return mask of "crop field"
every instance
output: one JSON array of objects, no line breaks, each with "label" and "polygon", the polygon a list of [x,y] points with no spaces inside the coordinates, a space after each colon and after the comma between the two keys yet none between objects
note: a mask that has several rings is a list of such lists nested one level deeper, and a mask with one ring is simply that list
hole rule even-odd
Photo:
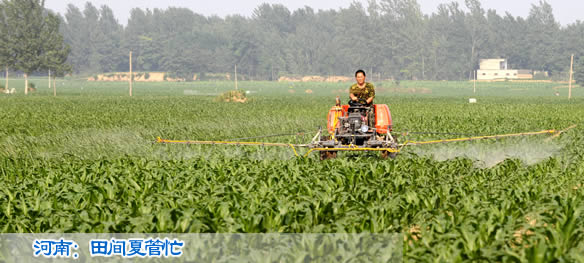
[{"label": "crop field", "polygon": [[[27,96],[22,95],[23,81],[15,80],[10,83],[20,94],[0,96],[0,232],[5,233],[341,233],[352,232],[403,233],[404,261],[413,262],[494,261],[503,262],[584,262],[584,88],[573,89],[573,100],[567,101],[567,83],[478,83],[475,95],[472,82],[376,82],[377,92],[376,103],[389,105],[396,133],[418,141],[474,135],[491,135],[576,127],[555,138],[547,135],[424,146],[408,146],[393,160],[383,160],[375,153],[342,153],[334,160],[320,161],[316,153],[306,158],[295,157],[290,148],[164,145],[154,143],[158,136],[167,139],[222,140],[276,134],[300,133],[296,135],[252,140],[267,142],[303,143],[309,141],[321,125],[326,127],[326,115],[338,95],[347,102],[348,83],[308,83],[240,82],[238,87],[248,91],[248,103],[214,102],[216,95],[234,88],[231,82],[135,83],[133,97],[128,96],[127,83],[90,82],[70,80],[58,81],[57,97],[53,97],[46,82],[35,80],[37,91]],[[477,98],[478,104],[468,104],[470,97]],[[414,132],[432,132],[436,134],[418,134]]]}]

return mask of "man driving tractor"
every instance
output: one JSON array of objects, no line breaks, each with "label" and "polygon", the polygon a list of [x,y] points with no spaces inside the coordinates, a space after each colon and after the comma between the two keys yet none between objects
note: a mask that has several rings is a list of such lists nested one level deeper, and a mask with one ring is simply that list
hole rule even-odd
[{"label": "man driving tractor", "polygon": [[375,88],[373,84],[365,81],[366,77],[365,71],[360,69],[356,71],[355,76],[357,83],[352,85],[350,88],[350,100],[348,104],[351,106],[360,106],[371,107],[367,112],[367,122],[369,127],[373,127],[375,123],[374,117],[373,104],[373,100],[375,96]]},{"label": "man driving tractor", "polygon": [[350,105],[355,103],[359,103],[365,106],[371,106],[375,95],[375,88],[373,84],[365,81],[366,79],[366,75],[364,71],[360,69],[356,71],[355,76],[357,83],[352,85],[350,88],[350,97],[351,101],[349,103]]}]

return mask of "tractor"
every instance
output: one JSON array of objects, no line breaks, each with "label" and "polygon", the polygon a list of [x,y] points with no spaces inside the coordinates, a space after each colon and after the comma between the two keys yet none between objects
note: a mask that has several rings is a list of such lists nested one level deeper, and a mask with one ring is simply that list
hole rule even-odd
[{"label": "tractor", "polygon": [[321,160],[331,159],[336,157],[338,151],[380,151],[382,158],[386,159],[389,157],[393,159],[397,156],[399,146],[396,137],[392,136],[392,120],[389,108],[386,104],[376,104],[369,106],[351,101],[349,105],[341,105],[339,98],[337,98],[336,103],[329,111],[327,121],[327,127],[328,135],[319,132],[320,140],[313,140],[311,147],[319,151]]}]

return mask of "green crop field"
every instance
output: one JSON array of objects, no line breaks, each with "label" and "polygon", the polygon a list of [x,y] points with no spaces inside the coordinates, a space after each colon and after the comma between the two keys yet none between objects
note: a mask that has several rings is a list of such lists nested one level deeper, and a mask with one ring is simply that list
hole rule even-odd
[{"label": "green crop field", "polygon": [[[165,145],[153,143],[158,136],[167,139],[218,140],[275,134],[306,132],[302,135],[257,139],[264,142],[308,142],[320,126],[326,126],[326,115],[338,95],[348,101],[348,83],[305,83],[239,82],[239,88],[249,91],[247,103],[214,102],[216,95],[234,88],[230,82],[134,83],[134,97],[128,97],[127,83],[106,83],[71,80],[58,81],[58,97],[53,97],[45,81],[33,80],[38,90],[27,96],[22,95],[23,80],[15,80],[10,83],[20,94],[0,95],[0,232],[115,233],[258,233],[275,232],[298,233],[343,233],[347,232],[404,233],[404,260],[411,261],[584,262],[584,89],[575,87],[572,100],[567,101],[567,83],[478,83],[475,95],[472,82],[375,82],[378,90],[375,102],[389,104],[396,134],[410,132],[408,139],[421,141],[442,138],[456,138],[464,135],[414,134],[418,132],[452,133],[470,135],[490,135],[566,128],[574,124],[579,125],[556,138],[545,135],[495,140],[408,147],[394,160],[384,160],[374,153],[342,153],[335,160],[320,161],[316,153],[304,158],[295,156],[289,148]],[[477,98],[478,104],[468,104],[470,97]]]}]

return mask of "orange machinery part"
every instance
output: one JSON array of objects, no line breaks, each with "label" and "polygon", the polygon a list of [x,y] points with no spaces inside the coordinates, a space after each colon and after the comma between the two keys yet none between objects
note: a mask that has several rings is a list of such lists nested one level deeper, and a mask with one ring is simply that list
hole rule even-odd
[{"label": "orange machinery part", "polygon": [[389,110],[389,107],[385,104],[376,104],[375,106],[374,104],[375,110],[376,129],[378,134],[386,134],[388,131],[388,126],[391,133],[393,122],[392,124],[392,119],[391,114]]},{"label": "orange machinery part", "polygon": [[345,116],[347,113],[348,109],[348,105],[341,105],[343,106],[339,109],[338,107],[334,106],[330,109],[328,115],[327,120],[327,124],[328,132],[332,134],[339,124],[337,119],[336,118]]}]

